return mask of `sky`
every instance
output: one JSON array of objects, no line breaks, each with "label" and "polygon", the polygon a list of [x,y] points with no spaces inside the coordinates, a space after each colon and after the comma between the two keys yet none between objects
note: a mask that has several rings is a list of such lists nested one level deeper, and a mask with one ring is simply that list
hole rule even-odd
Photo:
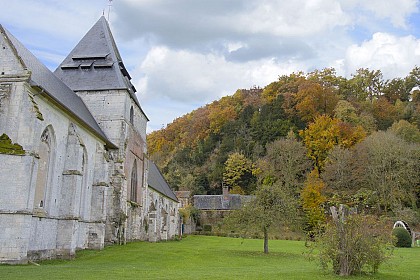
[{"label": "sky", "polygon": [[181,116],[224,96],[233,94],[237,89],[265,86],[283,76],[299,71],[307,72],[328,67],[336,68],[337,74],[348,77],[361,67],[382,71],[385,79],[406,76],[416,66],[420,66],[420,0],[207,0],[13,0],[0,0],[0,23],[7,29],[50,69],[54,70],[85,34],[103,14],[108,19],[117,45],[137,91],[137,96],[149,120],[147,132],[159,129]]}]

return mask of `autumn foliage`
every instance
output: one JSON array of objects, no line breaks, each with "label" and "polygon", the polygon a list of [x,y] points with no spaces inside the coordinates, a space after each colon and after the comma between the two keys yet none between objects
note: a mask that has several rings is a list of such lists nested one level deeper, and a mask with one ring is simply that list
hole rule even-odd
[{"label": "autumn foliage", "polygon": [[302,209],[305,213],[309,227],[315,227],[324,220],[325,207],[339,203],[348,203],[368,213],[382,213],[403,216],[410,220],[420,222],[420,217],[417,210],[420,205],[419,176],[420,156],[418,156],[420,142],[420,67],[415,67],[407,77],[385,80],[379,70],[359,69],[348,78],[338,76],[333,68],[328,68],[307,73],[300,72],[280,76],[277,80],[262,88],[243,89],[197,109],[175,120],[160,130],[150,133],[147,137],[149,155],[159,166],[170,185],[176,190],[190,190],[194,194],[221,194],[222,185],[227,185],[233,193],[253,194],[260,185],[276,185],[300,198]]}]

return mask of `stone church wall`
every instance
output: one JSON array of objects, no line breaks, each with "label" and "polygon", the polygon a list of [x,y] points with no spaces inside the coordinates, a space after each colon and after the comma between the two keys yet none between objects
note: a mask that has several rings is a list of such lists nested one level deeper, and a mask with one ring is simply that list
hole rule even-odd
[{"label": "stone church wall", "polygon": [[[16,46],[12,45],[1,26],[2,34],[0,38],[0,96],[0,184],[2,193],[0,200],[0,263],[24,263],[31,259],[70,258],[74,256],[77,249],[102,249],[106,243],[125,242],[129,240],[144,240],[155,241],[171,239],[178,233],[178,203],[147,186],[148,166],[146,140],[146,126],[148,120],[127,89],[87,91],[77,92],[106,136],[102,138],[93,133],[94,129],[87,126],[45,92],[42,85],[32,86],[31,73],[42,68],[39,64],[34,68],[24,63],[25,55],[19,56]],[[40,83],[56,82],[53,76],[38,77]],[[117,149],[106,147],[106,141],[109,145],[116,144]]]},{"label": "stone church wall", "polygon": [[[24,262],[28,259],[48,258],[60,256],[71,257],[77,248],[89,248],[89,232],[99,224],[103,223],[103,215],[98,219],[91,219],[92,203],[92,196],[93,182],[97,152],[97,146],[105,145],[94,137],[74,120],[58,108],[54,106],[38,92],[32,90],[30,86],[20,82],[11,84],[12,91],[8,97],[7,108],[5,106],[6,102],[2,103],[1,120],[14,120],[1,123],[0,134],[12,135],[11,142],[20,144],[24,151],[23,155],[0,154],[0,174],[2,189],[2,196],[0,196],[0,224],[8,230],[0,231],[0,258]],[[45,131],[49,131],[50,143],[50,157],[47,175],[43,180],[48,180],[46,190],[38,190],[40,157],[39,150]],[[103,234],[98,230],[96,236],[95,247],[103,247]],[[36,200],[37,196],[43,197],[41,207]],[[95,197],[99,205],[103,204],[101,197]],[[101,168],[107,168],[106,164]]]},{"label": "stone church wall", "polygon": [[163,196],[157,192],[150,188],[149,189],[148,202],[149,206],[148,217],[148,240],[152,242],[163,240],[168,240],[172,239],[179,234],[179,222],[178,207],[179,207],[178,203],[171,200]]},{"label": "stone church wall", "polygon": [[[145,138],[147,120],[144,114],[130,97],[126,90],[107,90],[103,91],[81,91],[77,93],[83,100],[101,128],[107,135],[112,142],[118,145],[118,150],[108,152],[111,161],[109,173],[110,175],[110,190],[106,198],[107,204],[111,206],[107,208],[106,218],[106,228],[105,241],[108,243],[120,243],[126,240],[136,240],[145,238],[145,232],[143,224],[144,217],[142,205],[143,203],[143,190],[147,188],[147,183],[145,175],[145,152],[147,154]],[[132,182],[132,173],[135,165],[136,171],[136,178],[137,182],[136,193],[132,194],[131,186]]]}]

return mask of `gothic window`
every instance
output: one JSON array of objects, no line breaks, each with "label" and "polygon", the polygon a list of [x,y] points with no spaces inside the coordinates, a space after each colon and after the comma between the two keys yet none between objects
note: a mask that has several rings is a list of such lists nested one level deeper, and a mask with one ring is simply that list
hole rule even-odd
[{"label": "gothic window", "polygon": [[130,111],[130,122],[133,126],[134,122],[134,113],[133,106],[131,106]]},{"label": "gothic window", "polygon": [[138,183],[137,168],[137,162],[135,159],[133,166],[131,174],[131,187],[130,196],[130,200],[136,202],[137,200],[137,187]]},{"label": "gothic window", "polygon": [[45,208],[47,191],[48,184],[49,184],[51,169],[53,165],[51,162],[52,156],[52,151],[51,151],[53,140],[52,138],[53,134],[51,127],[47,127],[42,134],[41,139],[38,150],[38,157],[39,155],[38,164],[37,178],[36,180],[34,200],[34,208]]}]

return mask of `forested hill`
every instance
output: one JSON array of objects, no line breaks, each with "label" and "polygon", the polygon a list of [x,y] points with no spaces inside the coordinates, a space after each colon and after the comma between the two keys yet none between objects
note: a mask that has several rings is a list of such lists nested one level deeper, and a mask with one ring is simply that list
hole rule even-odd
[{"label": "forested hill", "polygon": [[[281,165],[273,156],[274,151],[288,151],[292,142],[297,145],[290,155],[300,155],[302,148],[309,165],[293,175],[292,181],[297,189],[308,177],[313,169],[328,187],[324,190],[338,188],[349,189],[353,183],[368,188],[374,182],[360,182],[360,165],[370,159],[362,158],[363,154],[369,154],[378,139],[386,145],[386,141],[398,140],[398,154],[405,154],[400,149],[408,149],[409,153],[419,155],[420,131],[420,67],[415,67],[407,77],[384,80],[381,72],[367,69],[360,69],[349,78],[337,76],[334,69],[317,70],[308,74],[296,73],[285,75],[263,88],[254,88],[246,90],[239,90],[231,96],[224,97],[175,120],[165,128],[149,134],[147,140],[150,157],[158,164],[173,189],[188,190],[198,194],[215,194],[221,192],[222,183],[229,185],[232,192],[251,193],[258,183],[281,180],[285,184],[288,175],[278,175],[287,168],[276,171],[271,169]],[[401,188],[409,188],[411,200],[419,183],[418,174],[407,180]],[[356,174],[348,174],[347,170],[337,170],[345,167],[332,164],[335,160],[341,160],[339,164],[353,164],[357,158],[359,167]],[[349,177],[332,178],[338,174]],[[403,176],[411,176],[410,172]]]}]

